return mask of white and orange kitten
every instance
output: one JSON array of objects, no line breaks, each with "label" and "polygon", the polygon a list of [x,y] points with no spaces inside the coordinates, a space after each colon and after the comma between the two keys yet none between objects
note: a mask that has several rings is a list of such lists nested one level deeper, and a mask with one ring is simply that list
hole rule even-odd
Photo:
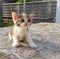
[{"label": "white and orange kitten", "polygon": [[12,46],[15,47],[16,47],[20,45],[20,43],[19,45],[20,41],[25,40],[22,38],[25,38],[28,43],[30,47],[34,48],[38,47],[37,46],[33,41],[30,34],[29,33],[29,27],[31,26],[32,20],[32,14],[30,15],[28,15],[24,13],[19,15],[15,12],[12,12],[12,18],[14,23],[14,27],[13,28],[9,33],[9,38],[12,39],[12,43],[13,41]]}]

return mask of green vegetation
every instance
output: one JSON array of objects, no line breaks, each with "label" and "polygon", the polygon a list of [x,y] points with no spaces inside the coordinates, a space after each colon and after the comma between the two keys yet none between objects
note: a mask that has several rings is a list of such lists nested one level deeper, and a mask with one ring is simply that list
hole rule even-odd
[{"label": "green vegetation", "polygon": [[14,25],[13,24],[13,22],[11,21],[5,21],[1,20],[3,19],[1,15],[0,16],[0,27],[6,27]]},{"label": "green vegetation", "polygon": [[13,26],[13,23],[11,22],[7,22],[9,23],[3,23],[3,27],[6,27]]},{"label": "green vegetation", "polygon": [[4,26],[3,25],[2,16],[0,14],[0,27]]},{"label": "green vegetation", "polygon": [[13,26],[13,23],[11,22],[7,23],[5,23],[1,24],[0,22],[0,27],[6,27]]},{"label": "green vegetation", "polygon": [[[41,0],[25,0],[27,2],[39,1],[43,1]],[[23,3],[24,0],[19,0],[16,2],[19,3]]]},{"label": "green vegetation", "polygon": [[13,26],[13,22],[11,21],[5,21],[1,20],[1,17],[0,20],[0,27],[6,27]]},{"label": "green vegetation", "polygon": [[[19,0],[16,2],[19,3],[23,3],[24,0]],[[25,0],[27,2],[32,2],[32,0]]]},{"label": "green vegetation", "polygon": [[0,14],[0,19],[1,21],[2,17]]}]

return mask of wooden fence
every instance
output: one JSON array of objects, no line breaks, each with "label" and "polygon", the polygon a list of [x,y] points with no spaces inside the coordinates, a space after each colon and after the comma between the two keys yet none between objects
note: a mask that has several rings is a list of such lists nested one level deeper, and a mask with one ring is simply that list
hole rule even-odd
[{"label": "wooden fence", "polygon": [[[25,11],[27,14],[31,14],[32,13],[36,15],[34,18],[35,19],[48,19],[46,20],[54,19],[56,14],[56,3],[58,2],[55,1],[51,2],[30,2],[26,3],[25,9],[27,10]],[[22,13],[23,11],[23,4],[13,3],[3,3],[3,20],[11,20],[11,15],[12,11],[14,11],[18,13]]]}]

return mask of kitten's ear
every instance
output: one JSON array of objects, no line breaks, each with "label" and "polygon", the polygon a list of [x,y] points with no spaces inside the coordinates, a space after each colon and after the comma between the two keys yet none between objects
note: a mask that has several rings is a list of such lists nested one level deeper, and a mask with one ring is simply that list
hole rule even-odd
[{"label": "kitten's ear", "polygon": [[36,14],[34,14],[29,14],[29,16],[32,20],[35,15]]},{"label": "kitten's ear", "polygon": [[14,24],[17,18],[17,13],[16,12],[12,12],[12,18],[14,22]]}]

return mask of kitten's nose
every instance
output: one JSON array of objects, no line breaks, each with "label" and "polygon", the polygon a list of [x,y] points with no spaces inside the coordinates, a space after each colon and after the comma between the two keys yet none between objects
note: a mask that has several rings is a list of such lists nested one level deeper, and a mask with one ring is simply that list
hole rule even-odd
[{"label": "kitten's nose", "polygon": [[28,26],[28,23],[26,21],[25,26]]}]

